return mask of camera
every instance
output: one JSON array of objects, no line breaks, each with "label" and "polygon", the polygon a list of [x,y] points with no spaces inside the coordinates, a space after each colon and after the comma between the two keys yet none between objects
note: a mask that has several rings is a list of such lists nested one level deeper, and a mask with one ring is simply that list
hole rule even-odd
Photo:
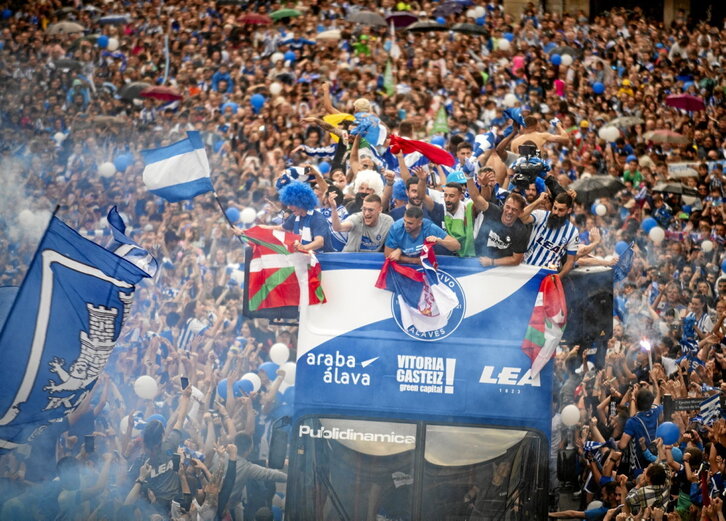
[{"label": "camera", "polygon": [[514,174],[512,177],[512,182],[516,188],[523,190],[527,188],[530,184],[534,182],[537,177],[548,170],[547,164],[543,162],[540,156],[540,152],[535,145],[525,145],[518,146],[520,157],[512,167]]}]

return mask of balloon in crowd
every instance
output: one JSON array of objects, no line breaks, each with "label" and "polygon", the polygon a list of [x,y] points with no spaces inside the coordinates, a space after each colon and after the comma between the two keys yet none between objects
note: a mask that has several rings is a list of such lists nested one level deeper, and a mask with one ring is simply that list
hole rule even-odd
[{"label": "balloon in crowd", "polygon": [[105,162],[100,164],[98,168],[98,172],[101,177],[108,178],[113,176],[116,172],[116,168],[113,162]]},{"label": "balloon in crowd", "polygon": [[156,380],[152,377],[148,375],[139,376],[134,383],[134,391],[140,398],[150,400],[156,397],[158,390],[158,386]]},{"label": "balloon in crowd", "polygon": [[575,404],[571,404],[564,407],[561,413],[561,419],[563,424],[569,427],[571,427],[578,424],[580,420],[580,410]]},{"label": "balloon in crowd", "polygon": [[240,212],[239,217],[239,221],[245,224],[249,224],[253,223],[256,219],[257,213],[254,208],[250,207],[246,207]]},{"label": "balloon in crowd", "polygon": [[654,243],[659,244],[664,240],[665,236],[665,231],[660,226],[656,226],[651,228],[648,234],[649,237]]},{"label": "balloon in crowd", "polygon": [[674,422],[667,421],[660,424],[657,428],[656,432],[656,436],[662,439],[663,443],[666,445],[673,445],[677,443],[680,438],[681,433],[679,428]]},{"label": "balloon in crowd", "polygon": [[281,343],[277,343],[272,345],[269,352],[270,359],[276,364],[281,366],[286,363],[289,359],[290,353],[288,346]]}]

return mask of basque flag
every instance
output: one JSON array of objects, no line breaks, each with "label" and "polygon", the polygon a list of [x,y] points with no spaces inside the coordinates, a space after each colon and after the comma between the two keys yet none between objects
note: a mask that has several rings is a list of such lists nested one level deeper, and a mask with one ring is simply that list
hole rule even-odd
[{"label": "basque flag", "polygon": [[196,131],[188,131],[186,139],[161,148],[144,150],[141,152],[145,165],[143,180],[148,190],[170,202],[175,202],[191,199],[196,196],[214,190],[210,178],[210,167],[200,133]]}]

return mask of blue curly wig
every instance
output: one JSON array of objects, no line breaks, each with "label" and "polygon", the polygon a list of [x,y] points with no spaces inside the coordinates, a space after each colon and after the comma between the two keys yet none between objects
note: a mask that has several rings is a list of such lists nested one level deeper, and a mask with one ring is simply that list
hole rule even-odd
[{"label": "blue curly wig", "polygon": [[318,200],[313,190],[308,184],[297,181],[292,181],[280,190],[280,201],[287,206],[293,206],[307,210],[314,210],[318,205]]},{"label": "blue curly wig", "polygon": [[408,199],[405,182],[401,179],[397,179],[394,183],[393,187],[392,194],[393,199],[408,202]]}]

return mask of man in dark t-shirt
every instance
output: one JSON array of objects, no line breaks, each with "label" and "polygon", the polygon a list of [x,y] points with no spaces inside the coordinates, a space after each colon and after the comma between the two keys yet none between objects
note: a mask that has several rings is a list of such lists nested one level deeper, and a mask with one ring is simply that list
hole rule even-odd
[{"label": "man in dark t-shirt", "polygon": [[518,194],[512,193],[506,198],[502,209],[485,201],[485,207],[480,215],[481,221],[475,241],[475,251],[483,266],[515,266],[521,263],[527,247],[529,232],[525,224],[518,220],[526,204],[524,198]]}]

